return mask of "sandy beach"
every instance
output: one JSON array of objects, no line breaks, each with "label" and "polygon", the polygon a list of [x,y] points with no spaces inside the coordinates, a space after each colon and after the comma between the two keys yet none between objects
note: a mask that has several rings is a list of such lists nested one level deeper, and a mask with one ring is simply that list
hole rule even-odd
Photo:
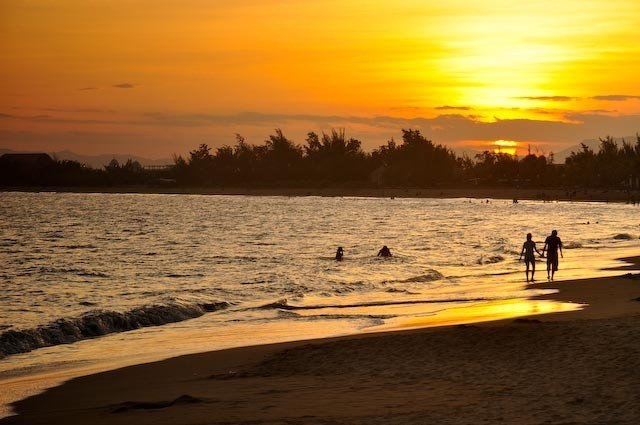
[{"label": "sandy beach", "polygon": [[[474,324],[250,347],[185,356],[74,379],[59,387],[15,404],[18,415],[0,420],[0,424],[217,424],[240,423],[263,424],[419,424],[432,423],[605,424],[635,424],[640,422],[640,276],[622,269],[618,277],[534,284],[538,288],[556,288],[560,292],[540,298],[588,304],[583,310]],[[638,264],[638,258],[626,259]]]}]

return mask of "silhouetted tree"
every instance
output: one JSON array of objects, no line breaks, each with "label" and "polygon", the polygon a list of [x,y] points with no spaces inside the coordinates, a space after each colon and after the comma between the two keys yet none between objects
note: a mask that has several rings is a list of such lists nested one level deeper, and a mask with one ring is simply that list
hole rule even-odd
[{"label": "silhouetted tree", "polygon": [[329,134],[323,132],[321,140],[315,132],[309,132],[306,140],[307,144],[304,148],[306,153],[306,159],[311,178],[327,182],[340,183],[351,181],[360,181],[366,179],[370,168],[367,163],[367,156],[362,150],[360,141],[353,138],[347,138],[344,129],[332,129]]},{"label": "silhouetted tree", "polygon": [[268,140],[266,140],[264,148],[261,152],[260,163],[261,161],[261,177],[263,181],[282,181],[299,179],[301,176],[303,151],[301,147],[296,145],[285,137],[280,129],[276,129],[276,135],[270,135]]},{"label": "silhouetted tree", "polygon": [[462,176],[461,164],[454,153],[449,149],[441,145],[436,145],[421,134],[419,130],[402,129],[402,144],[397,146],[393,139],[373,152],[373,160],[380,166],[384,166],[384,181],[393,184],[420,186],[429,186],[434,184],[459,180]]},{"label": "silhouetted tree", "polygon": [[211,148],[206,144],[201,144],[198,149],[189,152],[188,169],[188,178],[191,184],[208,185],[213,184],[213,157],[210,152]]},{"label": "silhouetted tree", "polygon": [[587,187],[624,187],[626,181],[629,176],[640,176],[640,136],[636,135],[636,146],[623,140],[620,147],[611,136],[600,138],[599,151],[596,153],[585,144],[581,145],[582,150],[578,152],[572,152],[565,162],[565,178],[572,184]]}]

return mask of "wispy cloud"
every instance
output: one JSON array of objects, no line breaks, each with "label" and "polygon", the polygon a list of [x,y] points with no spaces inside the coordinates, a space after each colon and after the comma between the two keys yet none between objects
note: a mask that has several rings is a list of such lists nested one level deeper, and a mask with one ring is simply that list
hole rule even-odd
[{"label": "wispy cloud", "polygon": [[135,87],[136,87],[136,85],[131,83],[120,83],[118,84],[114,84],[112,87],[124,89],[131,89]]},{"label": "wispy cloud", "polygon": [[471,107],[465,106],[460,106],[442,105],[444,106],[440,106],[433,108],[436,110],[453,110],[468,111],[472,109]]},{"label": "wispy cloud", "polygon": [[16,115],[10,114],[0,113],[0,120],[5,119],[25,121],[38,122],[63,123],[80,124],[115,124],[119,122],[113,121],[102,120],[92,119],[86,119],[64,118],[54,116],[46,114],[30,115]]},{"label": "wispy cloud", "polygon": [[541,101],[546,101],[565,102],[575,100],[579,100],[580,98],[579,97],[565,96],[523,96],[519,97],[516,97],[516,99],[530,100]]},{"label": "wispy cloud", "polygon": [[618,102],[623,101],[635,99],[640,99],[640,95],[621,95],[617,94],[619,95],[606,95],[594,96],[590,98],[596,100],[610,101],[614,101]]},{"label": "wispy cloud", "polygon": [[81,87],[83,88],[79,88],[78,90],[83,91],[93,90],[97,90],[97,87]]},{"label": "wispy cloud", "polygon": [[630,100],[640,99],[640,95],[614,94],[610,94],[608,95],[599,95],[587,97],[561,96],[526,96],[516,97],[515,99],[529,100],[540,101],[546,101],[565,102],[578,100],[584,100],[588,99],[602,101],[611,101],[620,102]]},{"label": "wispy cloud", "polygon": [[[296,141],[302,141],[308,131],[328,131],[332,128],[346,128],[351,135],[362,140],[366,149],[373,149],[392,137],[398,137],[401,128],[419,129],[430,139],[453,147],[470,140],[493,140],[504,139],[546,144],[561,148],[587,139],[609,135],[624,136],[640,131],[640,115],[611,115],[605,110],[593,110],[586,113],[563,113],[565,121],[559,121],[555,118],[543,119],[496,119],[489,121],[480,117],[453,113],[430,117],[418,117],[406,118],[386,115],[374,116],[352,116],[247,112],[227,115],[197,113],[185,114],[174,114],[159,112],[149,112],[130,116],[123,120],[69,118],[52,115],[19,115],[0,113],[0,120],[21,120],[33,123],[61,124],[60,129],[66,128],[63,124],[72,124],[77,127],[81,125],[90,132],[93,124],[110,124],[123,131],[132,131],[155,137],[168,137],[178,130],[182,134],[190,134],[199,141],[204,133],[213,139],[211,143],[214,147],[231,142],[233,133],[239,132],[253,141],[259,141],[272,132],[274,128],[281,128]],[[186,150],[194,143],[187,137],[182,144]],[[151,129],[155,127],[167,129],[159,132]],[[175,147],[175,139],[170,139]],[[187,133],[181,130],[189,128]]]}]

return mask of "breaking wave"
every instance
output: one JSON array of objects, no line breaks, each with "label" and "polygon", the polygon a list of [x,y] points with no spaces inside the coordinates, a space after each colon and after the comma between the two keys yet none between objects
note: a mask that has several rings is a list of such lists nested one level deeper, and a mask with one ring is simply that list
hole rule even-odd
[{"label": "breaking wave", "polygon": [[257,307],[259,309],[277,309],[290,311],[303,310],[310,310],[330,308],[337,309],[343,309],[364,307],[387,306],[413,304],[455,303],[482,301],[494,300],[499,298],[476,297],[471,298],[455,298],[437,299],[417,300],[395,301],[389,301],[369,302],[349,304],[329,304],[307,305],[291,305],[287,299],[283,299]]},{"label": "breaking wave", "polygon": [[475,262],[480,265],[493,264],[503,261],[504,261],[504,257],[500,255],[493,255],[489,256],[482,256]]},{"label": "breaking wave", "polygon": [[143,306],[125,312],[105,311],[95,310],[73,319],[60,319],[45,325],[36,328],[20,330],[9,330],[0,334],[0,358],[13,354],[24,353],[38,348],[71,343],[85,339],[101,336],[112,333],[123,332],[138,329],[144,327],[157,326],[199,317],[206,313],[220,310],[229,307],[229,302],[214,302],[188,305],[176,304]]},{"label": "breaking wave", "polygon": [[429,270],[428,272],[422,275],[417,276],[409,278],[405,280],[397,281],[403,283],[416,283],[429,282],[439,280],[445,277],[441,273],[436,270]]}]

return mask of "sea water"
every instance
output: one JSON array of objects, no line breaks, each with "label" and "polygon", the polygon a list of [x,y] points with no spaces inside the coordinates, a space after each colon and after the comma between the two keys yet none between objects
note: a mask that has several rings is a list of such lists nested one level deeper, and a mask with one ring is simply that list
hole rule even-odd
[{"label": "sea water", "polygon": [[[540,250],[550,230],[557,229],[566,249],[556,279],[611,275],[619,257],[636,254],[640,244],[640,209],[624,204],[457,199],[360,198],[216,196],[190,195],[27,193],[0,193],[0,364],[0,386],[4,386],[2,402],[10,401],[70,376],[187,353],[247,345],[392,329],[419,318],[422,326],[465,322],[576,308],[568,304],[526,300],[541,291],[524,290],[524,265],[517,261],[526,233],[531,232]],[[391,248],[392,258],[375,256],[384,244]],[[535,275],[539,282],[547,278],[542,261]],[[334,261],[337,246],[344,247],[344,261]],[[34,376],[46,377],[31,385]]]}]

